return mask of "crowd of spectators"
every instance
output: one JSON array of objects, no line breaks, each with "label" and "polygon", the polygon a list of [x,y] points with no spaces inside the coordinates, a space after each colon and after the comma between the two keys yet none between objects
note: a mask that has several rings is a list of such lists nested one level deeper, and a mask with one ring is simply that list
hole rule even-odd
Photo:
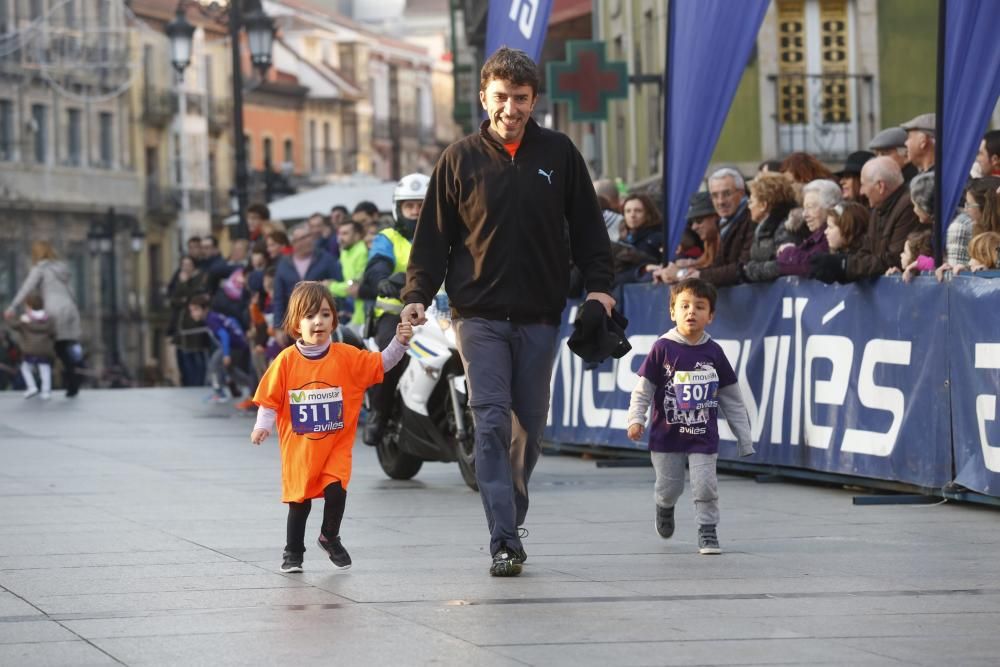
[{"label": "crowd of spectators", "polygon": [[[648,281],[670,283],[697,276],[718,286],[774,280],[782,276],[799,276],[828,282],[850,282],[899,273],[906,282],[919,273],[936,273],[939,280],[959,272],[999,269],[997,258],[1000,235],[1000,129],[987,132],[983,138],[963,196],[961,209],[948,216],[943,262],[936,266],[933,239],[935,203],[935,114],[922,114],[901,126],[888,128],[875,135],[866,149],[849,154],[841,170],[833,172],[812,154],[796,151],[781,160],[762,161],[754,178],[748,182],[738,170],[727,167],[716,170],[707,178],[707,192],[696,192],[690,199],[686,227],[678,248],[664,249],[664,237],[653,228],[660,223],[660,214],[646,195],[620,196],[609,180],[594,183],[615,252],[617,284]],[[673,262],[659,263],[667,250],[672,250]]]},{"label": "crowd of spectators", "polygon": [[229,245],[229,254],[223,258],[215,237],[191,237],[167,288],[170,310],[169,335],[174,346],[178,371],[182,386],[212,386],[208,400],[218,403],[236,399],[238,409],[254,410],[251,400],[257,381],[277,354],[292,342],[281,327],[289,295],[299,280],[323,281],[337,300],[340,321],[360,334],[365,321],[365,305],[357,295],[368,258],[368,249],[383,223],[377,204],[362,201],[351,214],[341,205],[334,206],[328,215],[318,213],[289,229],[280,221],[272,220],[267,205],[253,204],[247,210],[249,239],[234,239]]}]

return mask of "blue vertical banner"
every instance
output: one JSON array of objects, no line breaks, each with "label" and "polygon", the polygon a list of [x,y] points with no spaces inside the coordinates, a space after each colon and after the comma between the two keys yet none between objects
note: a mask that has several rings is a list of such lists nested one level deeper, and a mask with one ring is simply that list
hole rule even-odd
[{"label": "blue vertical banner", "polygon": [[708,165],[750,55],[770,0],[669,0],[668,15],[664,165],[664,217],[666,248],[671,254],[678,244],[685,225],[689,197],[696,191]]},{"label": "blue vertical banner", "polygon": [[485,48],[486,59],[502,46],[523,50],[537,63],[541,55],[551,11],[553,0],[490,0],[488,10],[487,30]]},{"label": "blue vertical banner", "polygon": [[940,241],[943,247],[947,228],[966,182],[969,170],[1000,94],[1000,43],[995,30],[1000,23],[1000,3],[995,0],[939,0],[946,3],[944,62],[939,75],[943,77],[943,99],[939,102],[942,112],[937,121],[940,136],[936,139],[941,143],[941,164],[937,166],[941,201]]}]

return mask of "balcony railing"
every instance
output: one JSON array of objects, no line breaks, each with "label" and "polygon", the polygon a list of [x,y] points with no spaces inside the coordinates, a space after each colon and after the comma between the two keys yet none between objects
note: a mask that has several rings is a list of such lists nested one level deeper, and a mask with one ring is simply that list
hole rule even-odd
[{"label": "balcony railing", "polygon": [[378,119],[374,121],[373,128],[373,139],[392,140],[391,125],[389,119]]},{"label": "balcony railing", "polygon": [[209,99],[209,105],[208,120],[209,132],[214,135],[218,135],[225,131],[230,125],[232,121],[232,105],[230,100],[224,99]]},{"label": "balcony railing", "polygon": [[175,188],[162,187],[159,183],[152,182],[147,184],[145,201],[147,212],[151,215],[166,217],[172,216],[176,213],[179,206],[179,194]]},{"label": "balcony railing", "polygon": [[175,91],[147,87],[143,94],[143,120],[152,126],[162,127],[169,123],[178,110],[178,97]]},{"label": "balcony railing", "polygon": [[233,210],[232,204],[233,194],[228,190],[216,188],[210,191],[210,215],[213,217],[221,217],[228,216]]},{"label": "balcony railing", "polygon": [[863,147],[874,134],[874,77],[866,74],[824,73],[820,74],[781,74],[768,76],[773,88],[775,112],[774,119],[779,154],[786,155],[791,152],[804,151],[812,153],[822,160],[830,161],[841,160],[850,153]]}]

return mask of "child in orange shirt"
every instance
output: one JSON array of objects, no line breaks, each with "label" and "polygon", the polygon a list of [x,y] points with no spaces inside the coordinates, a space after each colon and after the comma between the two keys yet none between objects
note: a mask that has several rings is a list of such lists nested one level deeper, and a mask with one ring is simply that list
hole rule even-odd
[{"label": "child in orange shirt", "polygon": [[396,336],[382,353],[364,351],[345,344],[331,342],[331,335],[338,325],[334,298],[321,282],[304,281],[297,284],[290,297],[283,327],[296,343],[282,351],[268,368],[260,382],[253,400],[259,407],[256,424],[249,439],[257,446],[277,427],[282,461],[282,501],[288,504],[287,538],[281,572],[302,572],[305,529],[313,498],[325,498],[323,522],[318,542],[338,570],[351,567],[351,558],[341,542],[340,529],[346,502],[346,491],[351,473],[352,449],[364,393],[367,388],[382,381],[384,372],[396,365],[406,352],[412,333],[412,325],[402,323],[397,326]]}]

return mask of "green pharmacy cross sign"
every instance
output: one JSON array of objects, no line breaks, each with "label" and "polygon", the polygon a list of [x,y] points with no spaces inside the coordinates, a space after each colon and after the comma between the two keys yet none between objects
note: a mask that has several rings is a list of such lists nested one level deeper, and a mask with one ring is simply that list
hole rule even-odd
[{"label": "green pharmacy cross sign", "polygon": [[605,43],[600,41],[570,40],[567,44],[567,60],[548,63],[546,72],[550,99],[563,100],[569,103],[571,121],[602,121],[608,118],[608,103],[612,98],[627,98],[628,75],[626,62],[607,62],[605,56]]}]

